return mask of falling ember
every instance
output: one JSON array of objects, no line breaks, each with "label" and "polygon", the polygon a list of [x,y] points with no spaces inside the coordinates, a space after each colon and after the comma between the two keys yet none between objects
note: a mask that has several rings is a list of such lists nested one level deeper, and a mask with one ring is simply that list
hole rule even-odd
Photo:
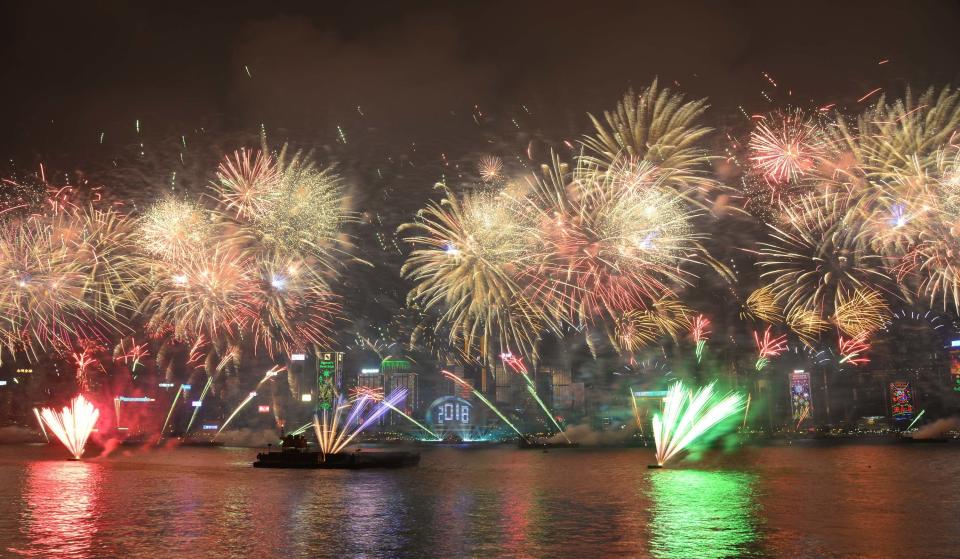
[{"label": "falling ember", "polygon": [[663,411],[654,415],[652,421],[655,441],[657,466],[661,467],[669,460],[687,448],[695,441],[725,419],[739,412],[744,406],[743,394],[732,392],[720,397],[714,394],[714,382],[695,391],[684,387],[683,383],[678,381],[670,387],[664,401]]},{"label": "falling ember", "polygon": [[99,410],[81,395],[77,395],[71,402],[69,406],[65,407],[59,412],[49,408],[43,408],[40,412],[40,417],[47,426],[72,454],[75,460],[79,460],[83,454],[85,446],[89,436],[96,424],[99,417]]}]

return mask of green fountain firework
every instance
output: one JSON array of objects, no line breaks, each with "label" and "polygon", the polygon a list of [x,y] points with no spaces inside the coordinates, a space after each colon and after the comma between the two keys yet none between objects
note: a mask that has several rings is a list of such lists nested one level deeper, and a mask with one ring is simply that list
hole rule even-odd
[{"label": "green fountain firework", "polygon": [[744,409],[744,396],[736,392],[730,392],[720,397],[714,393],[715,382],[695,391],[684,387],[683,383],[678,381],[670,387],[665,398],[662,412],[654,415],[652,423],[656,445],[656,454],[657,464],[661,466],[682,451],[689,448],[691,444],[725,419]]}]

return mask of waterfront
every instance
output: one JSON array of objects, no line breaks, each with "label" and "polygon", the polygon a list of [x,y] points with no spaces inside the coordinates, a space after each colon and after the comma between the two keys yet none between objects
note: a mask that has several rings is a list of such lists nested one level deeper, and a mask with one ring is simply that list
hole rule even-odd
[{"label": "waterfront", "polygon": [[68,462],[59,446],[11,445],[0,447],[0,547],[6,556],[90,558],[95,557],[549,557],[921,557],[957,557],[960,553],[956,532],[960,509],[960,445],[871,445],[801,446],[746,449],[665,470],[647,470],[653,452],[642,449],[582,449],[539,452],[502,447],[486,449],[425,449],[420,467],[394,471],[257,471],[249,466],[257,450],[236,448],[156,450],[136,449],[99,460]]}]

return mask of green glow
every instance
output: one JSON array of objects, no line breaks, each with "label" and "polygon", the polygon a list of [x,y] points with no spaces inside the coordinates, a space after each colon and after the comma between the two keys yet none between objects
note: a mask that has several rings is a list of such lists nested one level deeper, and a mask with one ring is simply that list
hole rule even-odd
[{"label": "green glow", "polygon": [[660,466],[684,450],[723,420],[744,409],[744,398],[742,394],[731,392],[721,397],[714,394],[714,382],[696,391],[685,389],[682,382],[678,381],[670,387],[664,401],[663,411],[654,415],[652,423],[656,445],[656,461]]},{"label": "green glow", "polygon": [[909,431],[918,420],[924,415],[925,411],[925,409],[923,409],[914,419],[908,426],[905,430],[905,431]]},{"label": "green glow", "polygon": [[702,357],[706,344],[706,340],[701,340],[696,343],[695,353],[697,360],[700,364]]},{"label": "green glow", "polygon": [[473,389],[473,394],[485,404],[501,418],[504,422],[506,424],[522,438],[523,434],[499,411],[496,407],[477,390]]},{"label": "green glow", "polygon": [[755,516],[758,506],[754,500],[756,475],[737,472],[714,472],[691,470],[656,470],[649,473],[652,504],[650,526],[650,554],[654,557],[670,559],[694,557],[701,559],[752,556],[757,552],[758,535],[755,524]]}]

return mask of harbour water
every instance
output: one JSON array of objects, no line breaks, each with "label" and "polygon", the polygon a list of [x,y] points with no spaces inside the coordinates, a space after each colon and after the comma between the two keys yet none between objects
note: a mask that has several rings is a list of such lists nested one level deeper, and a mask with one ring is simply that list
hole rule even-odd
[{"label": "harbour water", "polygon": [[424,450],[420,467],[389,471],[259,470],[249,467],[257,450],[236,448],[135,449],[118,451],[106,458],[69,462],[62,447],[34,445],[0,445],[0,548],[4,557],[98,558],[103,557],[489,557],[871,557],[960,557],[960,443],[921,445],[814,445],[740,449],[662,470],[647,470],[653,452],[646,449],[571,449],[525,452],[506,446],[482,449],[437,448]]}]

